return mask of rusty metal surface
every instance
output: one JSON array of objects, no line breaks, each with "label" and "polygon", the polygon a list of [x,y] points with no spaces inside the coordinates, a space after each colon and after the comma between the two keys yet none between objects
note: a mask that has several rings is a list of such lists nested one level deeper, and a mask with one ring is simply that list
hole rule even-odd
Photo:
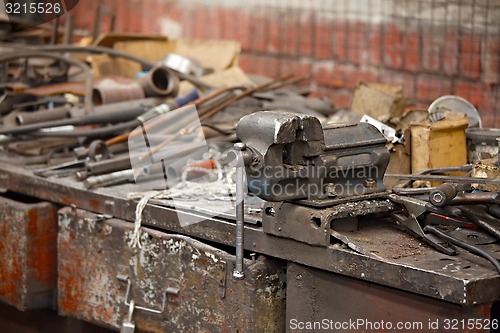
[{"label": "rusty metal surface", "polygon": [[96,83],[92,91],[92,99],[94,104],[97,105],[107,104],[131,100],[139,100],[145,98],[144,92],[140,84],[134,81],[118,78],[105,78]]},{"label": "rusty metal surface", "polygon": [[46,202],[21,202],[0,196],[0,300],[16,307],[21,310],[45,308],[53,306],[54,294],[55,293],[57,268],[56,261],[56,244],[57,232],[56,209],[54,205]]},{"label": "rusty metal surface", "polygon": [[287,202],[268,202],[265,204],[262,222],[264,232],[277,236],[294,239],[312,245],[326,247],[330,245],[330,229],[335,229],[338,224],[347,219],[353,219],[363,215],[386,212],[393,209],[393,205],[388,199],[383,200],[367,200],[344,203],[326,208],[315,208]]},{"label": "rusty metal surface", "polygon": [[[77,209],[63,208],[59,213],[58,262],[59,266],[58,287],[58,307],[61,315],[74,317],[112,328],[118,329],[125,318],[128,308],[125,304],[127,282],[117,276],[128,277],[131,282],[129,301],[134,299],[136,306],[133,319],[139,332],[284,332],[286,264],[261,256],[254,261],[246,259],[245,280],[234,280],[231,275],[234,267],[234,256],[185,236],[175,235],[144,228],[141,237],[142,248],[129,248],[134,224],[116,219],[100,219],[94,214]],[[150,313],[136,308],[140,306],[157,310],[161,309],[165,298],[165,312],[158,314]],[[165,297],[167,288],[179,290],[177,296],[169,294]]]},{"label": "rusty metal surface", "polygon": [[[435,260],[438,253],[424,244],[416,243],[418,251],[406,257],[410,264],[382,258],[397,255],[401,251],[398,245],[407,246],[399,239],[390,237],[396,229],[386,226],[380,234],[370,236],[370,241],[378,245],[379,254],[360,254],[337,244],[333,244],[326,248],[317,247],[292,240],[265,234],[260,227],[245,225],[245,249],[251,251],[360,279],[411,292],[459,304],[487,303],[498,299],[500,294],[500,279],[495,270],[480,258],[473,256],[464,256],[464,262],[471,262],[474,267],[478,262],[481,269],[471,276],[465,269],[454,272],[443,270],[447,263],[441,260]],[[137,189],[134,185],[122,185],[111,188],[88,191],[84,189],[82,184],[70,179],[47,179],[36,177],[29,171],[11,167],[11,163],[0,162],[0,186],[15,191],[65,205],[72,205],[87,210],[110,215],[133,222],[136,203],[127,200],[124,195]],[[189,219],[190,212],[177,212],[171,208],[149,205],[144,209],[143,218],[144,224],[173,232],[191,236],[224,245],[234,246],[234,222],[223,219],[208,218],[204,221],[184,228],[179,225],[177,214],[181,214],[184,219]],[[435,286],[444,286],[448,293],[436,293]],[[425,255],[428,259],[425,263],[418,260]],[[373,225],[378,225],[379,221],[373,220]],[[404,243],[411,238],[407,235]]]},{"label": "rusty metal surface", "polygon": [[[286,324],[288,333],[329,332],[429,332],[490,332],[474,325],[475,329],[466,329],[467,321],[472,318],[480,321],[482,325],[490,321],[491,304],[472,305],[462,306],[414,294],[404,292],[372,283],[368,283],[328,272],[292,263],[287,266],[287,297]],[[397,329],[398,322],[408,325],[408,329]],[[448,327],[446,320],[456,320],[458,324],[454,328],[450,321]],[[322,329],[314,328],[315,322],[324,325]],[[377,329],[373,327],[384,321],[385,325]],[[342,323],[348,323],[342,329]],[[463,318],[465,325],[460,324]]]}]

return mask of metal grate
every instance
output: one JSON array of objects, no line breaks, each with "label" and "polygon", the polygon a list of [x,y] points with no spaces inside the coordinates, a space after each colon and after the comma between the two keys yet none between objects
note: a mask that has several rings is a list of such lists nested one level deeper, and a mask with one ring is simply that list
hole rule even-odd
[{"label": "metal grate", "polygon": [[[500,75],[500,0],[367,0],[307,1],[257,0],[247,2],[245,7],[238,10],[247,13],[250,21],[248,29],[242,20],[233,20],[234,26],[226,29],[237,29],[236,37],[242,37],[243,54],[251,57],[247,69],[272,75],[277,75],[292,71],[302,72],[309,75],[313,81],[313,88],[319,93],[333,96],[334,101],[346,105],[350,91],[359,80],[403,85],[407,96],[414,99],[417,104],[424,106],[441,95],[456,94],[469,99],[479,110],[488,126],[500,125],[499,87]],[[346,97],[336,99],[335,94]]]},{"label": "metal grate", "polygon": [[[311,78],[311,87],[316,94],[328,96],[339,106],[348,106],[351,92],[359,80],[401,85],[406,93],[417,105],[426,106],[437,97],[448,94],[459,95],[471,101],[481,113],[485,126],[500,126],[500,0],[249,0],[245,1],[223,0],[142,0],[88,0],[89,4],[101,3],[116,9],[118,30],[123,31],[176,34],[188,38],[219,38],[240,40],[242,44],[241,67],[250,72],[272,76],[292,72]],[[83,5],[78,10],[83,13]]]}]

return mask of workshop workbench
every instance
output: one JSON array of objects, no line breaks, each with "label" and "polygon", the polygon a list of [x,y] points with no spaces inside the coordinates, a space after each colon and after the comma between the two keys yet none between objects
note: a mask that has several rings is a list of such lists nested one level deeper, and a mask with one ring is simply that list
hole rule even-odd
[{"label": "workshop workbench", "polygon": [[[482,318],[498,318],[500,294],[500,278],[493,266],[486,260],[460,250],[458,256],[450,257],[437,252],[400,230],[390,221],[368,217],[360,220],[357,232],[344,234],[362,251],[356,252],[341,244],[333,243],[327,247],[312,246],[296,241],[266,234],[259,225],[246,224],[244,246],[247,251],[283,260],[288,263],[286,308],[287,314],[287,332],[301,331],[289,325],[292,319],[300,321],[316,321],[326,318],[337,320],[357,319],[361,318],[373,320],[425,321],[425,325],[431,320]],[[16,157],[5,157],[0,164],[0,188],[64,206],[69,206],[131,222],[135,219],[135,203],[126,198],[128,193],[138,190],[131,184],[86,191],[81,183],[71,178],[43,178],[36,176],[29,170],[14,165]],[[170,207],[149,203],[143,213],[143,225],[168,232],[182,234],[216,246],[235,247],[235,222],[229,219],[207,217],[204,221],[184,227],[179,226],[178,214],[187,216],[191,214],[200,215],[195,211],[176,211]],[[498,255],[500,249],[497,244],[484,245]],[[469,237],[479,237],[471,230]],[[441,327],[437,331],[447,331]]]}]

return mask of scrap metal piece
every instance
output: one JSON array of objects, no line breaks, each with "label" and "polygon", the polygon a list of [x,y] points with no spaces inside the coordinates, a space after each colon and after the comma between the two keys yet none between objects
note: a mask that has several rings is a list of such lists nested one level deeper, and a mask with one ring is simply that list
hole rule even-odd
[{"label": "scrap metal piece", "polygon": [[203,69],[199,63],[195,60],[187,57],[172,53],[168,53],[165,57],[161,59],[158,63],[162,64],[167,67],[171,68],[181,73],[188,75],[192,75],[195,77],[200,77],[203,73]]},{"label": "scrap metal piece", "polygon": [[385,136],[393,143],[402,143],[404,142],[404,138],[402,135],[398,136],[396,130],[393,128],[367,115],[365,115],[361,118],[360,122],[363,122],[368,123],[374,126],[375,127]]},{"label": "scrap metal piece", "polygon": [[458,112],[464,113],[468,116],[469,123],[468,127],[473,128],[477,127],[482,128],[482,123],[481,116],[473,105],[467,100],[461,97],[452,95],[446,95],[438,98],[429,105],[428,110],[430,115],[448,110]]}]

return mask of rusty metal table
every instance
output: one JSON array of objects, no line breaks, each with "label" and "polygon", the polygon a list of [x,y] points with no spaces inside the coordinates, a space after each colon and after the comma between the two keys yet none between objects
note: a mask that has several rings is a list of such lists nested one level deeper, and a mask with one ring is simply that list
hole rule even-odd
[{"label": "rusty metal table", "polygon": [[[361,222],[359,231],[350,236],[366,250],[365,254],[357,253],[343,246],[332,244],[328,247],[318,247],[295,241],[266,234],[256,225],[245,225],[245,250],[289,261],[289,270],[298,280],[305,279],[299,284],[293,282],[290,274],[288,284],[287,317],[288,321],[301,313],[310,320],[328,316],[328,309],[334,305],[338,307],[346,297],[357,297],[359,313],[366,317],[377,318],[380,314],[405,313],[409,316],[419,313],[421,318],[428,316],[442,318],[491,318],[498,316],[500,295],[500,277],[489,262],[464,251],[459,251],[459,256],[448,257],[429,248],[388,223],[374,220]],[[70,178],[42,178],[33,175],[31,171],[17,167],[4,160],[0,165],[0,187],[65,206],[71,206],[129,221],[134,221],[136,203],[128,200],[125,195],[136,190],[132,184],[93,190],[84,189],[82,184]],[[227,246],[235,246],[234,222],[226,219],[208,218],[197,224],[181,227],[178,221],[178,214],[189,216],[192,212],[180,212],[168,207],[148,204],[143,213],[143,225]],[[382,310],[365,308],[363,297],[366,293],[377,298],[384,308],[394,306],[393,301],[402,295],[408,302],[408,306]],[[341,300],[335,298],[332,290],[338,290],[342,284],[351,282],[358,286],[350,294],[346,288]],[[304,293],[312,291],[313,285],[317,294],[318,288],[323,289],[322,297],[304,298]],[[303,311],[307,303],[322,302],[316,305],[320,310]],[[290,304],[295,297],[302,300],[303,307]],[[500,251],[498,244],[490,244],[490,251]],[[329,282],[322,285],[317,282],[328,278]],[[355,311],[356,307],[348,307],[349,311]],[[436,313],[435,308],[446,309]],[[287,325],[290,332],[296,331]]]}]

